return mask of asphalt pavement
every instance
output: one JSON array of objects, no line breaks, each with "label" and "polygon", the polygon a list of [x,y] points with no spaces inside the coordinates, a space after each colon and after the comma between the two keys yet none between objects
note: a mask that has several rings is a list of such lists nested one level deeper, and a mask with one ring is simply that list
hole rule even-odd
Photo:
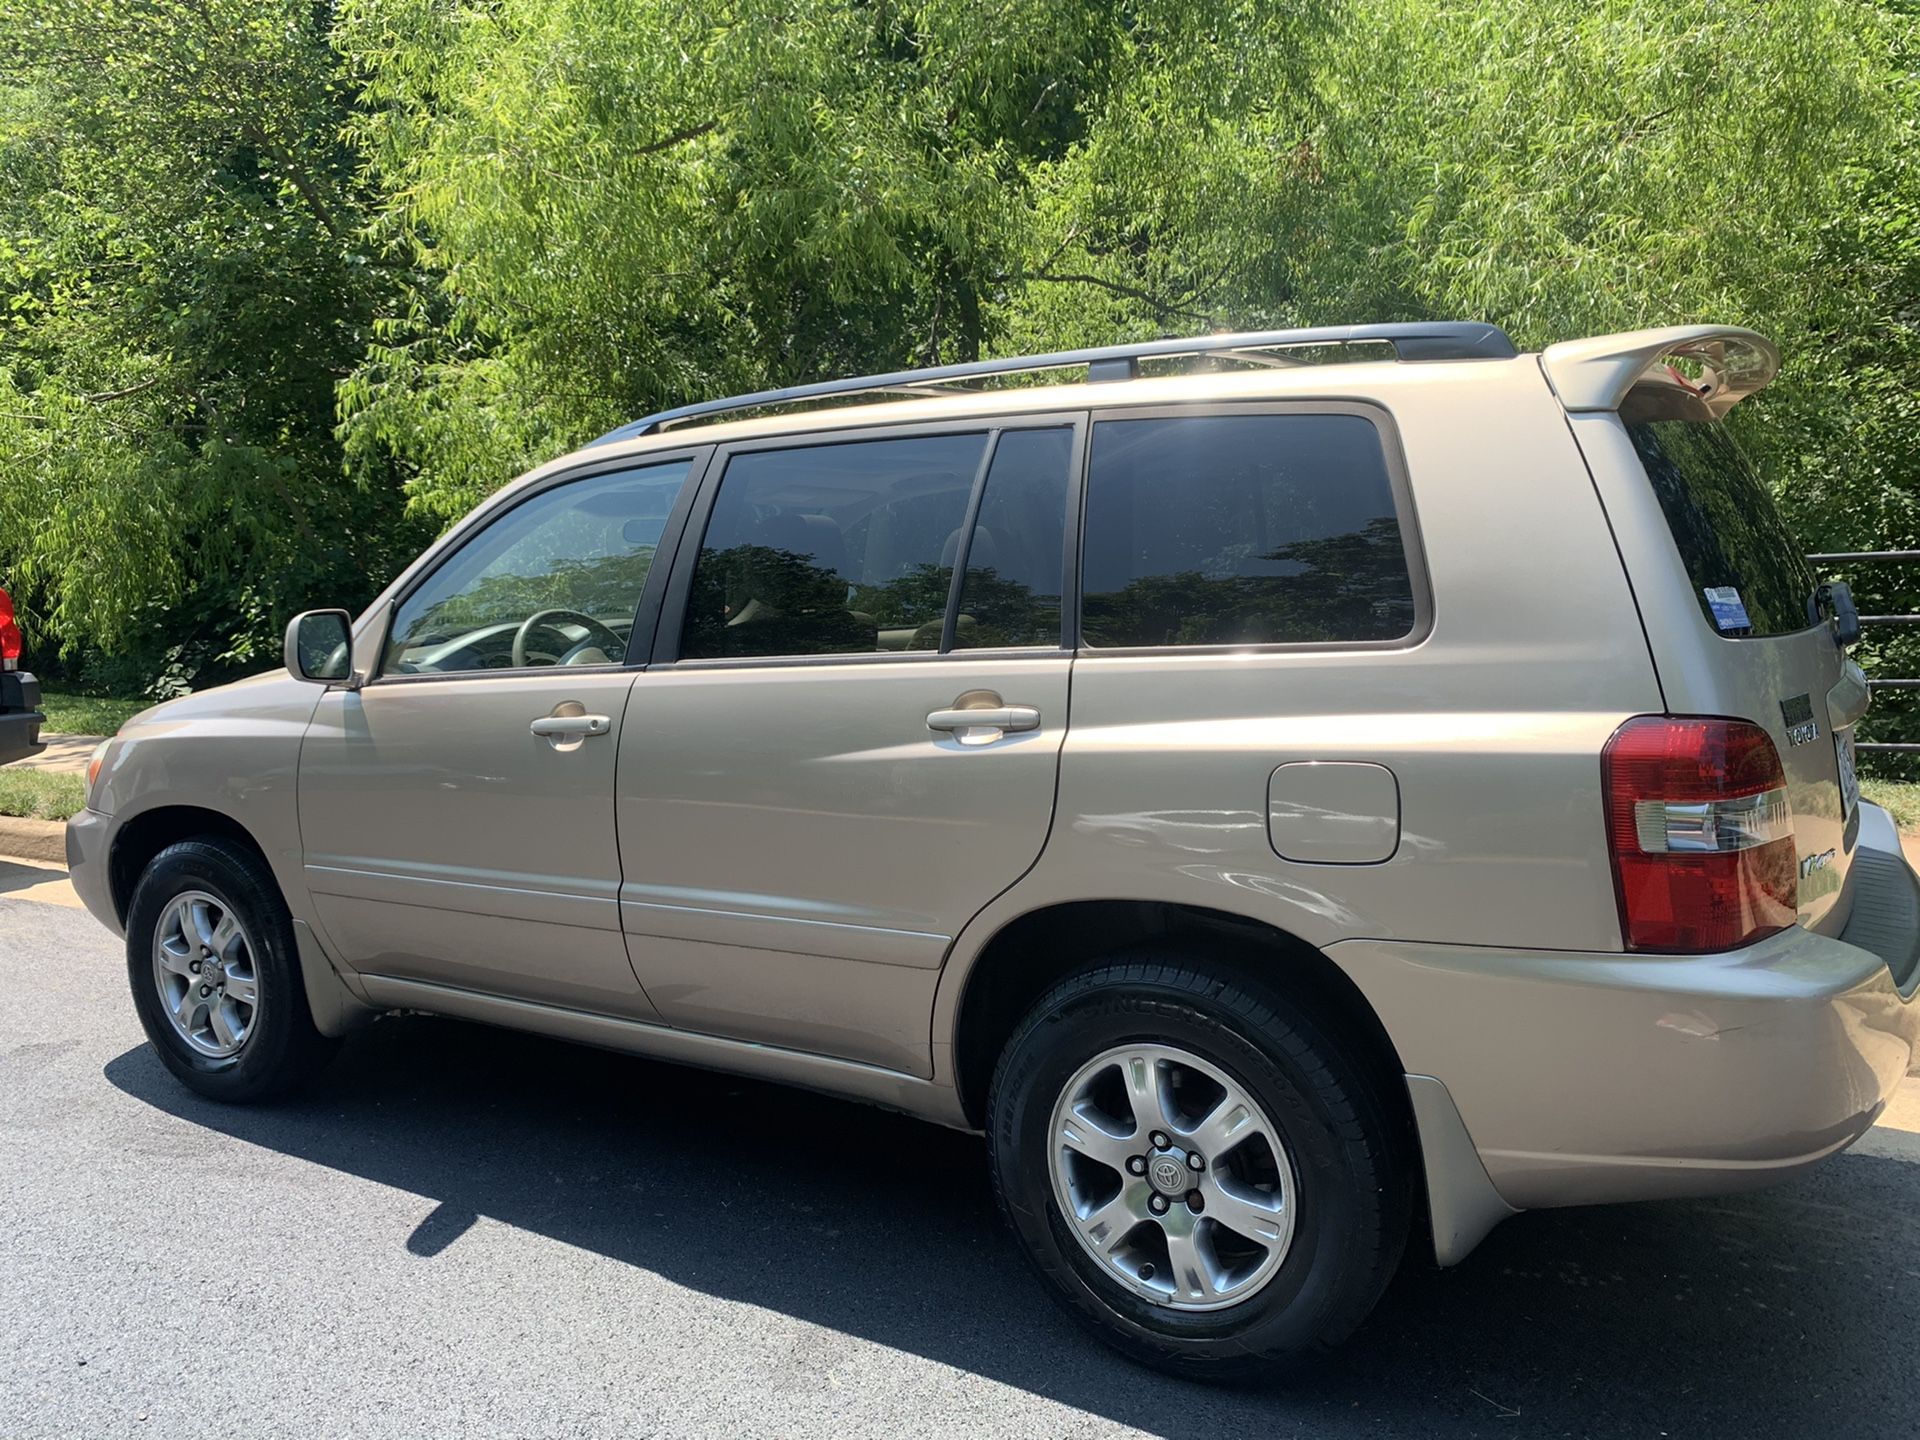
[{"label": "asphalt pavement", "polygon": [[161,1070],[132,1018],[118,943],[64,897],[59,874],[0,863],[0,1436],[1110,1436],[1914,1436],[1920,1420],[1920,1090],[1852,1152],[1788,1187],[1733,1199],[1527,1214],[1505,1224],[1462,1266],[1446,1272],[1412,1258],[1361,1335],[1309,1374],[1281,1388],[1211,1389],[1164,1379],[1115,1358],[1054,1310],[997,1224],[978,1140],[825,1098],[431,1018],[387,1018],[350,1042],[311,1092],[277,1108],[229,1109],[194,1098]]}]

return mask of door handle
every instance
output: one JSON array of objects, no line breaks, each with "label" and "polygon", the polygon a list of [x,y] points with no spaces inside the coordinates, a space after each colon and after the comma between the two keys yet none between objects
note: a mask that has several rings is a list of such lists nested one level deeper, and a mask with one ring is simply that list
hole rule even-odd
[{"label": "door handle", "polygon": [[610,734],[611,720],[606,715],[550,715],[537,718],[530,723],[530,732],[536,736],[552,738],[582,738]]},{"label": "door handle", "polygon": [[950,733],[989,729],[1004,732],[1031,731],[1040,728],[1041,716],[1037,708],[1026,706],[1003,706],[990,708],[960,708],[935,710],[927,716],[926,724],[931,731]]}]

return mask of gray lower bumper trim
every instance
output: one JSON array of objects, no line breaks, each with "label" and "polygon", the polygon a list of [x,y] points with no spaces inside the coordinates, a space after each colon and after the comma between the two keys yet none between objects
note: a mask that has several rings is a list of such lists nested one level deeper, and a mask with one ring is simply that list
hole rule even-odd
[{"label": "gray lower bumper trim", "polygon": [[1862,804],[1863,836],[1852,862],[1850,880],[1854,888],[1853,908],[1840,940],[1884,959],[1903,998],[1911,996],[1920,977],[1920,885],[1900,849],[1898,836],[1884,812]]}]

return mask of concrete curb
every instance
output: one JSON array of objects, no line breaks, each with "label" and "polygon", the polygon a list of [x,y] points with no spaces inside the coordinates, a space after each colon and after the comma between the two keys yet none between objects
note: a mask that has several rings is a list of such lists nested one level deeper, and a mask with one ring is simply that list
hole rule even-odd
[{"label": "concrete curb", "polygon": [[64,822],[0,816],[0,856],[51,863],[64,866],[66,862]]}]

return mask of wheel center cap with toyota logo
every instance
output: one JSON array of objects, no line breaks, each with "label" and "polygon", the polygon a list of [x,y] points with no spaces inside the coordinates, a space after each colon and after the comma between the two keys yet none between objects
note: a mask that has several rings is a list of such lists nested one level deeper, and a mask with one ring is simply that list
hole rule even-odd
[{"label": "wheel center cap with toyota logo", "polygon": [[1186,1159],[1177,1151],[1154,1156],[1148,1163],[1147,1177],[1152,1187],[1161,1194],[1170,1197],[1182,1195],[1192,1186]]}]

